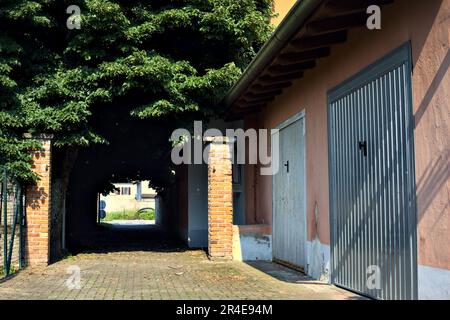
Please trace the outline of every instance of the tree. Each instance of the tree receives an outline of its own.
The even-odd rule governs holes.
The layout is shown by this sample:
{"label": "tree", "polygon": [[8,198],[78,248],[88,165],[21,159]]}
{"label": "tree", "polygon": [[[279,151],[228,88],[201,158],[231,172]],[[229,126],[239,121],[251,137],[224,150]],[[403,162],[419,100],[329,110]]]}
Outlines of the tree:
{"label": "tree", "polygon": [[[70,0],[2,0],[0,5],[0,162],[22,180],[36,179],[31,170],[29,148],[38,146],[37,141],[22,138],[24,133],[49,133],[54,135],[54,149],[52,163],[52,243],[59,245],[61,232],[61,217],[70,180],[74,178],[79,190],[107,190],[112,179],[151,179],[156,189],[162,190],[172,169],[164,156],[170,148],[168,137],[174,128],[186,125],[195,118],[221,116],[221,99],[271,33],[272,0]],[[81,13],[81,29],[68,29],[66,9],[71,5],[78,5]],[[125,164],[121,158],[125,152],[135,159]],[[52,256],[60,255],[60,247],[52,247]]]}
{"label": "tree", "polygon": [[[194,114],[208,116],[220,113],[220,100],[268,37],[271,30],[269,20],[272,14],[272,0],[168,0],[164,1],[112,0],[59,1],[45,0],[3,0],[0,6],[0,24],[2,31],[0,39],[0,164],[7,164],[17,176],[26,179],[32,178],[27,150],[36,143],[32,140],[22,139],[22,133],[53,133],[55,137],[54,146],[62,148],[109,142],[98,133],[92,121],[97,112],[114,112],[118,104],[126,103],[129,116],[142,119],[168,117],[179,120],[188,118]],[[81,11],[81,29],[68,29],[66,7],[77,4]]]}

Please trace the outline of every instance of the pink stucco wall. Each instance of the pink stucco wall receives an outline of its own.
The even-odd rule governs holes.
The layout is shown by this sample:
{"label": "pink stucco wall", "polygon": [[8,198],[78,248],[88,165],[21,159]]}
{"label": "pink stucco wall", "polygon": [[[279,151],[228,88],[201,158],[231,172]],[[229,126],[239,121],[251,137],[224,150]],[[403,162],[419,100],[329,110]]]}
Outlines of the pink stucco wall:
{"label": "pink stucco wall", "polygon": [[[258,126],[262,128],[273,128],[283,121],[302,110],[306,112],[307,158],[307,199],[308,239],[313,239],[317,231],[321,243],[330,244],[330,238],[328,179],[327,108],[326,97],[329,90],[406,42],[411,40],[413,52],[413,97],[415,124],[415,141],[418,214],[418,242],[419,264],[442,268],[450,269],[450,173],[450,76],[449,72],[450,58],[450,0],[399,0],[382,11],[382,30],[373,31],[363,28],[350,31],[348,43],[333,47],[330,58],[319,60],[318,67],[305,73],[305,77],[297,81],[262,112],[259,116]],[[247,219],[252,218],[255,223],[272,223],[272,182],[271,177],[258,176],[255,183],[246,185],[250,193],[254,187],[256,198],[247,197]],[[319,218],[317,230],[314,230],[314,208],[317,203]]]}

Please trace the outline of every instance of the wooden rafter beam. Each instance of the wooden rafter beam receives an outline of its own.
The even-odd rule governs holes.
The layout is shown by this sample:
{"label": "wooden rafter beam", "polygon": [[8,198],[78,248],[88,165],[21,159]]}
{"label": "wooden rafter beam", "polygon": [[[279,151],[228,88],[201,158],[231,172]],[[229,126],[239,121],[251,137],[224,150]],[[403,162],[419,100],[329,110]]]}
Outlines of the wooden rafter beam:
{"label": "wooden rafter beam", "polygon": [[305,37],[298,38],[293,40],[289,46],[289,48],[293,48],[293,50],[301,51],[306,50],[325,47],[329,47],[329,46],[345,42],[347,39],[347,31],[337,31],[339,32],[334,32],[315,36]]}
{"label": "wooden rafter beam", "polygon": [[235,110],[246,111],[253,110],[257,110],[263,107],[265,105],[263,104],[256,105],[249,107],[248,106],[246,107],[244,106],[238,102],[238,103],[235,104],[234,107]]}
{"label": "wooden rafter beam", "polygon": [[255,94],[251,92],[249,92],[244,95],[244,99],[245,99],[248,101],[261,100],[259,99],[269,98],[278,95],[282,93],[282,90],[271,90],[273,91],[268,91],[263,93]]}
{"label": "wooden rafter beam", "polygon": [[268,68],[269,75],[270,74],[275,76],[282,75],[288,73],[302,71],[316,67],[316,63],[313,59],[309,61],[294,64],[282,65],[275,65]]}
{"label": "wooden rafter beam", "polygon": [[273,76],[267,75],[263,76],[258,79],[257,83],[261,85],[273,85],[278,83],[282,83],[303,77],[303,72],[294,72],[292,73],[286,74],[279,76]]}
{"label": "wooden rafter beam", "polygon": [[371,5],[381,5],[379,6],[390,4],[394,2],[394,0],[336,0],[331,0],[323,5],[322,14],[332,14],[336,15],[341,14],[345,14],[364,11]]}
{"label": "wooden rafter beam", "polygon": [[303,77],[303,71],[316,66],[316,60],[331,55],[331,46],[343,43],[347,40],[347,33],[349,29],[364,25],[367,21],[368,15],[365,10],[371,5],[385,6],[394,2],[394,0],[325,0],[321,6],[293,39],[284,48],[266,69],[259,76],[245,92],[233,105],[233,112],[239,116],[258,112],[270,102],[274,100],[276,96],[282,94],[284,88],[291,86],[293,81]]}
{"label": "wooden rafter beam", "polygon": [[367,21],[368,17],[367,13],[365,11],[352,14],[344,15],[313,21],[306,25],[306,33],[310,35],[316,35],[325,33],[329,33],[353,28],[365,25]]}
{"label": "wooden rafter beam", "polygon": [[261,109],[265,106],[263,105],[252,107],[242,108],[238,105],[236,105],[234,106],[232,115],[228,117],[229,120],[233,120],[238,119],[243,116],[250,114],[253,114],[261,111]]}
{"label": "wooden rafter beam", "polygon": [[246,111],[251,110],[259,110],[267,105],[268,102],[252,104],[247,103],[239,101],[236,105],[237,109],[240,110]]}
{"label": "wooden rafter beam", "polygon": [[248,100],[245,98],[241,98],[239,101],[239,105],[246,107],[250,106],[254,106],[268,103],[269,102],[274,100],[275,98],[273,95],[272,97],[268,97],[260,99],[254,100]]}
{"label": "wooden rafter beam", "polygon": [[272,85],[269,85],[265,86],[256,84],[252,86],[249,90],[249,92],[251,92],[255,94],[268,92],[270,91],[282,89],[286,88],[291,86],[293,84],[290,82],[284,82],[276,84]]}
{"label": "wooden rafter beam", "polygon": [[281,64],[289,64],[302,62],[310,60],[315,59],[323,58],[329,56],[331,51],[329,47],[322,47],[324,48],[320,48],[306,51],[295,52],[297,51],[286,52],[282,54],[278,57],[276,61]]}

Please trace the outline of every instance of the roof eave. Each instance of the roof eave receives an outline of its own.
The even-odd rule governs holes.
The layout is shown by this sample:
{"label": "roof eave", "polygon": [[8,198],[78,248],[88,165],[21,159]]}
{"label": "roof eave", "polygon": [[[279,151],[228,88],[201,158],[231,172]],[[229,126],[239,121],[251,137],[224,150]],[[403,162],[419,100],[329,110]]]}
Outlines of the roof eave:
{"label": "roof eave", "polygon": [[298,31],[308,18],[321,3],[324,0],[299,0],[291,9],[288,14],[274,32],[270,39],[265,44],[258,53],[245,70],[242,75],[236,83],[230,90],[224,100],[227,110],[231,107],[242,94],[253,82],[261,73],[273,60],[281,49],[296,35]]}

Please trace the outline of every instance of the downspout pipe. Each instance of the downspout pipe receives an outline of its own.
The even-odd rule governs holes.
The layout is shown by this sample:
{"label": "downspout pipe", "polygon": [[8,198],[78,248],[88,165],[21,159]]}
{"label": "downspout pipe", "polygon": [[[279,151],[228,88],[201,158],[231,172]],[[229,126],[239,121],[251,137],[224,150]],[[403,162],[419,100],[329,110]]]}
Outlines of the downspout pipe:
{"label": "downspout pipe", "polygon": [[262,72],[266,67],[295,35],[296,35],[300,28],[313,12],[322,2],[324,0],[298,0],[295,5],[294,5],[270,38],[261,49],[256,56],[245,70],[242,75],[233,87],[229,91],[224,101],[227,109],[231,107],[232,105]]}

